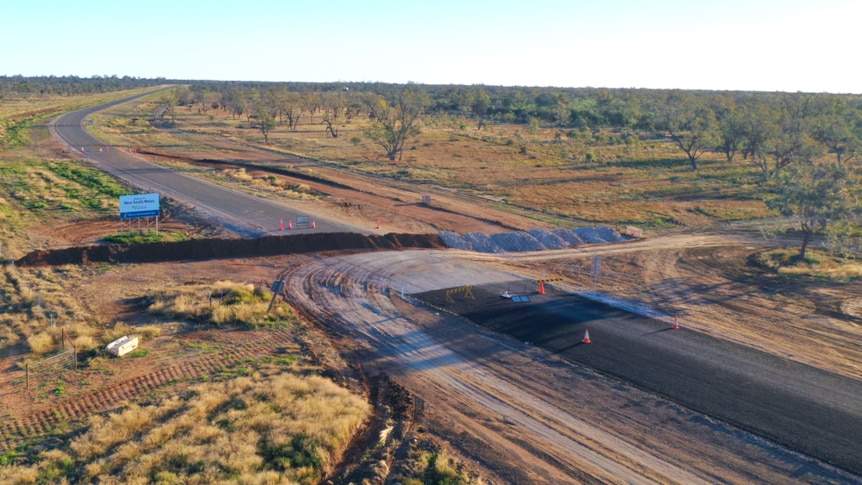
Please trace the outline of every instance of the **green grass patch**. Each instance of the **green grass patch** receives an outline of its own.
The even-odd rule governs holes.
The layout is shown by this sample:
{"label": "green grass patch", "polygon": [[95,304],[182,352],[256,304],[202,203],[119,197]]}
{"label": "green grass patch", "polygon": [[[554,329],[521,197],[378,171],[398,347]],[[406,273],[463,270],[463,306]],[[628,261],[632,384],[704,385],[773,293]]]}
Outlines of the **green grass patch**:
{"label": "green grass patch", "polygon": [[133,244],[150,243],[165,242],[171,240],[173,240],[172,237],[164,233],[151,230],[148,232],[133,232],[109,235],[103,238],[107,242],[117,244]]}
{"label": "green grass patch", "polygon": [[[26,158],[12,158],[4,161],[0,166],[0,197],[7,198],[21,209],[42,216],[56,216],[62,213],[74,213],[79,217],[88,213],[101,215],[105,215],[116,211],[119,196],[129,192],[116,179],[94,168],[71,161],[59,160],[42,160]],[[4,216],[10,211],[6,210]]]}
{"label": "green grass patch", "polygon": [[137,349],[129,353],[129,356],[134,358],[138,358],[145,357],[151,354],[153,350],[149,349]]}

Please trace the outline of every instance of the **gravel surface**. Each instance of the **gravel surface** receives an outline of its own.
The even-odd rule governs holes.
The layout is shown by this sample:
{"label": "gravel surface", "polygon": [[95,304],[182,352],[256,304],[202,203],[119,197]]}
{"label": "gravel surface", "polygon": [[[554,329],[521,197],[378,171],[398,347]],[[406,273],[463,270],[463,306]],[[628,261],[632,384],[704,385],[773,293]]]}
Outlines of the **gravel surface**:
{"label": "gravel surface", "polygon": [[572,229],[559,229],[552,231],[544,229],[534,229],[528,232],[520,231],[490,235],[482,233],[470,233],[462,235],[454,232],[444,232],[438,233],[448,247],[485,253],[537,251],[548,249],[563,249],[568,247],[586,244],[617,243],[626,239],[610,226],[596,226],[594,227],[583,227]]}

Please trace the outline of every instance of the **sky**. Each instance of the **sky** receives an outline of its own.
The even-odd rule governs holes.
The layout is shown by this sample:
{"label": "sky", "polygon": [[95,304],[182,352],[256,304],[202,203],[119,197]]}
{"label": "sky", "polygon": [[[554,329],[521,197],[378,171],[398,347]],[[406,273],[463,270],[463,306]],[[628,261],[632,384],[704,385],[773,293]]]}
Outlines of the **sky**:
{"label": "sky", "polygon": [[292,82],[366,82],[439,84],[727,90],[862,93],[862,67],[857,54],[862,6],[861,0],[656,0],[648,1],[624,0],[442,0],[419,2],[406,0],[324,1],[264,0],[151,0],[143,1],[103,0],[0,0],[0,75],[48,76],[129,76],[141,78]]}

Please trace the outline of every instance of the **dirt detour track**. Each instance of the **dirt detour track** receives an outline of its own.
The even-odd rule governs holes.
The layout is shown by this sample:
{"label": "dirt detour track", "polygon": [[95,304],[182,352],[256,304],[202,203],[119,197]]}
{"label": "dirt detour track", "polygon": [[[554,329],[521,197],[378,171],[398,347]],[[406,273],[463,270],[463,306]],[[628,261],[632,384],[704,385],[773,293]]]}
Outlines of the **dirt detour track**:
{"label": "dirt detour track", "polygon": [[[496,284],[471,288],[473,299],[448,295],[445,289],[412,295],[489,328],[541,346],[567,359],[587,366],[764,437],[857,474],[862,474],[862,399],[862,383],[857,381],[685,329],[671,329],[667,323],[640,316],[574,295],[549,291],[543,296],[530,287],[529,302],[515,302],[499,295],[507,285]],[[588,328],[592,343],[581,342]]]}

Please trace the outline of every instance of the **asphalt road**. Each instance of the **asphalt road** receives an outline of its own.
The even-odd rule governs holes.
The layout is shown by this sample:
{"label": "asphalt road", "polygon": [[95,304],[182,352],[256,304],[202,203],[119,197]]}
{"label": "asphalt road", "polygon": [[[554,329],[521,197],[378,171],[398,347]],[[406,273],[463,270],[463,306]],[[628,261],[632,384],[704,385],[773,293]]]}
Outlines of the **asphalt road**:
{"label": "asphalt road", "polygon": [[[517,303],[499,296],[508,285],[496,284],[472,287],[473,300],[462,292],[446,296],[446,289],[412,295],[492,329],[543,347],[564,357],[626,382],[785,446],[857,474],[862,474],[862,382],[848,378],[685,329],[670,329],[667,323],[640,316],[570,294],[549,292],[545,295],[536,294],[534,286],[528,290],[531,302]],[[591,344],[581,343],[588,328]],[[512,291],[522,290],[524,283],[517,283]]]}
{"label": "asphalt road", "polygon": [[[110,147],[90,134],[85,129],[85,124],[90,114],[142,97],[137,96],[84,109],[60,116],[52,124],[52,133],[73,152],[91,162],[99,168],[131,183],[143,193],[159,193],[162,198],[169,197],[180,200],[223,223],[225,227],[248,236],[258,236],[287,232],[288,223],[292,221],[295,227],[290,233],[325,232],[362,232],[355,228],[328,221],[307,213],[300,213],[281,203],[233,191],[202,180],[181,174],[148,161],[145,156],[128,152],[119,147]],[[316,228],[312,229],[309,223],[300,228],[296,223],[298,216],[306,216],[315,222]],[[286,229],[280,230],[281,221]]]}

